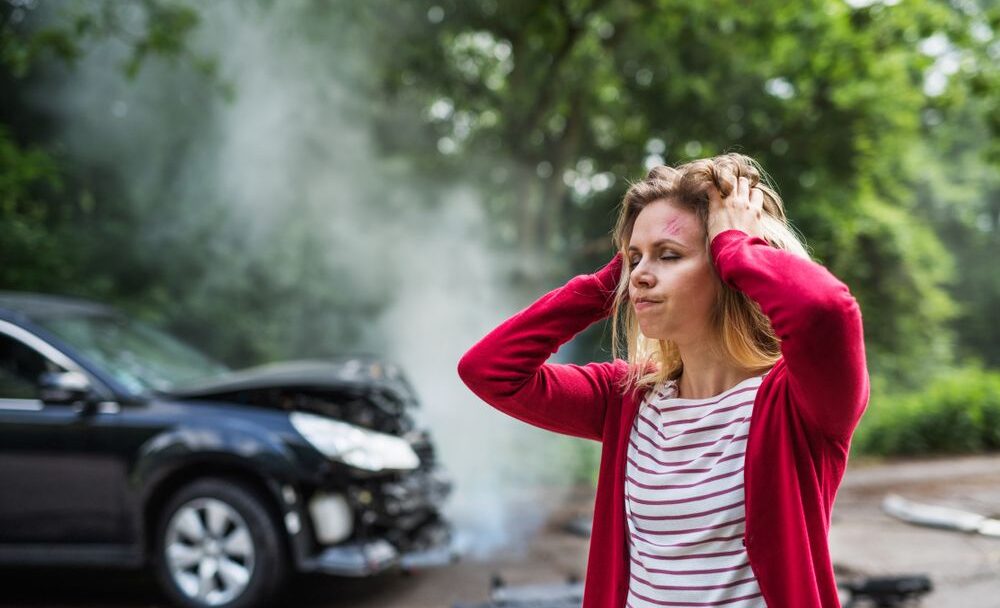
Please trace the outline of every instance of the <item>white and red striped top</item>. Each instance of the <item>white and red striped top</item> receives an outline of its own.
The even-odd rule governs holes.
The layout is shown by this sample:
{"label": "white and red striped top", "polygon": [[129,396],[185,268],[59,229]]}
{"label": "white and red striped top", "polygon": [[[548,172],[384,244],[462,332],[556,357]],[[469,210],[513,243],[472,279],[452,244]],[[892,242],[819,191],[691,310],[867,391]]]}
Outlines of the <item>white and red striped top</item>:
{"label": "white and red striped top", "polygon": [[742,542],[745,526],[744,491],[744,454],[754,399],[765,374],[746,379],[718,396],[700,399],[678,399],[676,381],[669,381],[651,389],[641,404],[631,430],[626,462],[625,505],[630,547],[630,575],[627,608],[723,606],[727,608],[763,608],[765,604]]}

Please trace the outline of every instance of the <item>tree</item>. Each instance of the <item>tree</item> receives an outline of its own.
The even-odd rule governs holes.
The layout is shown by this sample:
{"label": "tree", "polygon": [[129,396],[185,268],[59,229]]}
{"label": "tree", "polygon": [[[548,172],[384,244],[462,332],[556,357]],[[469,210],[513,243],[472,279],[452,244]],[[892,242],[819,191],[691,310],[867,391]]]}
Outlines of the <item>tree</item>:
{"label": "tree", "polygon": [[[481,163],[473,180],[489,185],[499,235],[523,251],[529,267],[543,268],[540,281],[575,270],[595,268],[610,252],[606,236],[613,208],[629,177],[639,177],[643,164],[675,163],[736,149],[757,158],[775,179],[795,224],[807,236],[818,259],[847,281],[863,306],[873,367],[894,381],[915,383],[950,357],[951,340],[945,325],[956,313],[946,288],[954,273],[950,256],[918,208],[914,188],[922,169],[911,161],[916,150],[926,150],[924,118],[931,109],[944,116],[962,106],[959,92],[983,98],[994,96],[996,70],[985,54],[997,16],[933,0],[853,6],[837,1],[755,3],[751,11],[741,2],[688,3],[674,0],[507,2],[415,2],[391,11],[375,8],[386,37],[395,41],[380,58],[385,94],[402,108],[418,108],[409,119],[422,122],[437,140],[442,162],[454,170],[477,171],[475,158],[501,158],[508,169],[497,177],[496,161]],[[928,94],[926,80],[935,60],[919,48],[936,35],[975,58],[976,85],[954,77],[944,96]],[[386,128],[385,147],[391,150],[407,145]]]}

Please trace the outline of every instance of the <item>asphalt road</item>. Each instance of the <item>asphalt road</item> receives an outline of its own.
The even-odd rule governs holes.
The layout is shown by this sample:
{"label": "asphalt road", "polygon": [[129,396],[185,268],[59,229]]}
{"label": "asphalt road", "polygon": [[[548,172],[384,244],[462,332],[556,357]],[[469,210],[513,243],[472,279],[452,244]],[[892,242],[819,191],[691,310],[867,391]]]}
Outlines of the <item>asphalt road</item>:
{"label": "asphalt road", "polygon": [[[1000,515],[1000,456],[876,464],[852,463],[836,501],[830,538],[836,568],[870,575],[920,573],[929,574],[936,589],[922,605],[928,608],[997,608],[1000,604],[1000,539],[910,525],[891,518],[881,511],[880,504],[886,493],[897,493],[911,500],[963,508],[985,514]],[[295,578],[278,605],[311,608],[447,608],[458,602],[486,601],[493,575],[500,575],[511,584],[549,583],[585,573],[588,539],[564,532],[563,526],[572,517],[590,514],[591,493],[581,489],[553,508],[553,517],[526,547],[494,555],[485,561],[467,560],[445,568],[408,574],[391,573],[368,579],[339,579],[315,576]],[[57,569],[32,570],[0,569],[0,607],[71,608],[168,607],[151,577],[140,573]],[[546,501],[545,494],[535,500]]]}

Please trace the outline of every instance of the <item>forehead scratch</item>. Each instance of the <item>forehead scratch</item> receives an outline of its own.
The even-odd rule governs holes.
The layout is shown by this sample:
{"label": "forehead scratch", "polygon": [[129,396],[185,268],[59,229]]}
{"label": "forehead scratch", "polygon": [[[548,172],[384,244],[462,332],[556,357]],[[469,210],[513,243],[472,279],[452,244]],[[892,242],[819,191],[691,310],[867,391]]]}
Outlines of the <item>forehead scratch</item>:
{"label": "forehead scratch", "polygon": [[681,218],[674,217],[665,223],[661,232],[661,235],[666,236],[675,236],[680,235],[683,222]]}

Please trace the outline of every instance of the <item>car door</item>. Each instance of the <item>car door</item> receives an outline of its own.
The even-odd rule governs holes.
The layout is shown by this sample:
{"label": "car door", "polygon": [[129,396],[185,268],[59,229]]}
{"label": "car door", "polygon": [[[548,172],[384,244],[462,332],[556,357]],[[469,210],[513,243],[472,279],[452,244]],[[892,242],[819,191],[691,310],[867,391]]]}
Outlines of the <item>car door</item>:
{"label": "car door", "polygon": [[0,545],[19,545],[40,543],[71,544],[112,542],[121,532],[120,497],[116,495],[116,473],[103,458],[94,458],[90,450],[93,432],[92,419],[80,412],[79,405],[43,403],[39,398],[38,379],[43,372],[76,370],[71,362],[36,336],[12,323],[0,320]]}

